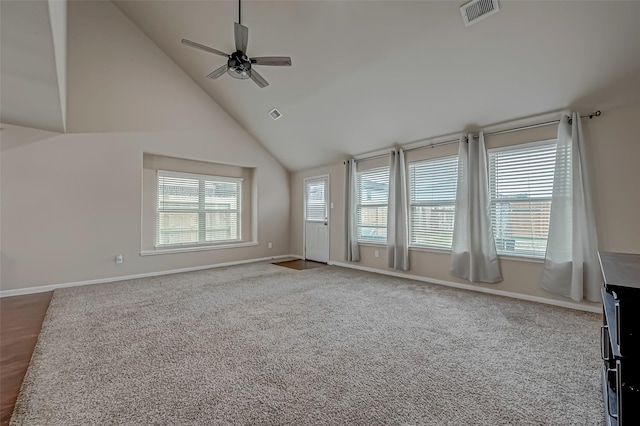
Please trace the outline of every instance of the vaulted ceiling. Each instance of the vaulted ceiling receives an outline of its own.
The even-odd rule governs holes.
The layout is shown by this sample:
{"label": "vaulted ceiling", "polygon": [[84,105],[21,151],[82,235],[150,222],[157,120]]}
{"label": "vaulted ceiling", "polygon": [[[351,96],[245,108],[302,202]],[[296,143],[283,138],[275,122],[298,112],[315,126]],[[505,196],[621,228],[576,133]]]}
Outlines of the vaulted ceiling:
{"label": "vaulted ceiling", "polygon": [[1,0],[0,8],[0,122],[50,131],[61,132],[65,130],[66,87],[66,3],[43,0],[17,1]]}
{"label": "vaulted ceiling", "polygon": [[[586,110],[614,105],[611,96],[630,96],[640,103],[640,24],[640,1],[500,1],[500,12],[465,29],[459,10],[462,1],[243,1],[242,23],[249,28],[248,56],[292,56],[293,67],[258,67],[271,86],[260,90],[252,81],[237,80],[225,75],[215,81],[204,77],[224,63],[226,59],[179,44],[184,37],[229,53],[233,50],[233,24],[238,18],[238,3],[233,1],[119,0],[115,4],[200,86],[290,170],[301,170],[338,161],[345,157],[446,134],[572,107]],[[12,114],[20,100],[7,87],[7,74],[23,85],[28,78],[38,84],[23,86],[43,99],[30,105],[52,105],[53,116],[43,113],[41,121],[50,125],[35,125],[36,111],[20,111],[21,117],[31,117],[22,125],[59,130],[62,112],[53,105],[64,105],[60,82],[56,87],[51,40],[12,36],[20,34],[19,21],[9,22],[3,6],[2,121]],[[8,72],[15,63],[8,55],[28,55],[33,75]],[[22,45],[26,51],[6,49],[8,28],[16,49]],[[274,122],[267,113],[276,106],[284,116]]]}
{"label": "vaulted ceiling", "polygon": [[[293,63],[292,68],[258,67],[262,75],[272,84],[263,90],[250,81],[236,80],[227,75],[213,81],[204,77],[225,62],[224,58],[186,47],[179,43],[184,37],[226,52],[233,52],[233,22],[238,19],[237,1],[116,1],[116,5],[228,112],[270,150],[291,171],[324,164],[352,155],[458,131],[475,124],[481,126],[565,108],[601,88],[640,69],[640,2],[594,1],[549,2],[501,1],[499,12],[465,29],[458,7],[465,1],[243,1],[242,23],[249,28],[248,56],[290,55]],[[276,106],[284,116],[275,122],[267,114]]]}

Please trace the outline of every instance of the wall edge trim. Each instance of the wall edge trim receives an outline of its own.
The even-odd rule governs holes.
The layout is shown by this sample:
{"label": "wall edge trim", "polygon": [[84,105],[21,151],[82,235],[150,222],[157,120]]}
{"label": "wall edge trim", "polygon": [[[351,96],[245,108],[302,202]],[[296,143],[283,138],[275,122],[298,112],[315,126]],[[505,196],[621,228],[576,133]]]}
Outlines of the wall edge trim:
{"label": "wall edge trim", "polygon": [[330,261],[327,263],[331,265],[359,270],[402,278],[455,288],[473,291],[528,301],[594,313],[602,313],[602,308],[598,306],[588,306],[573,302],[558,300],[506,291],[482,287],[477,287],[470,284],[459,283],[414,275],[398,272],[384,270],[342,262]]}
{"label": "wall edge trim", "polygon": [[230,266],[287,258],[292,258],[301,259],[300,255],[279,255],[267,257],[249,259],[192,267],[138,274],[114,277],[55,284],[9,290],[0,290],[0,298],[38,293],[51,291],[62,288],[66,288],[89,285],[108,283],[143,278],[187,272]]}

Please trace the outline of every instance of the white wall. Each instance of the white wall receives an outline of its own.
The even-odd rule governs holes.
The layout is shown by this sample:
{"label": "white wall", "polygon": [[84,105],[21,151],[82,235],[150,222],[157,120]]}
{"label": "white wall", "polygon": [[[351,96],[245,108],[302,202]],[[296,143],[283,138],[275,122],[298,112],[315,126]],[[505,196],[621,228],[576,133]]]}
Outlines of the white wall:
{"label": "white wall", "polygon": [[[640,253],[640,226],[638,226],[637,213],[640,209],[640,168],[638,164],[640,153],[636,125],[640,116],[640,104],[607,111],[599,118],[591,120],[583,120],[585,136],[587,140],[589,157],[592,164],[595,206],[600,250]],[[291,174],[291,254],[302,255],[303,180],[307,177],[329,173],[331,181],[331,199],[335,208],[331,210],[330,251],[330,261],[345,262],[344,166],[339,164]],[[504,280],[496,284],[472,284],[481,287],[554,300],[569,300],[543,291],[539,286],[543,264],[539,261],[519,260],[515,258],[501,257],[500,262]],[[450,253],[442,251],[410,249],[410,275],[458,283],[469,283],[451,275],[449,271]],[[487,138],[487,147],[493,147],[551,138],[556,136],[557,127],[553,126]],[[384,271],[389,270],[386,265],[386,250],[385,246],[361,245],[361,261],[355,264]],[[436,156],[452,155],[457,152],[453,144],[430,149],[407,152],[407,161]],[[374,255],[376,249],[381,253],[377,259]]]}
{"label": "white wall", "polygon": [[[11,126],[1,134],[1,194],[2,276],[1,289],[5,290],[153,272],[280,255],[289,253],[289,174],[272,156],[213,101],[110,2],[70,2],[68,6],[68,94],[68,131],[77,133],[57,135]],[[258,199],[258,246],[141,257],[143,152],[168,156],[256,168]],[[125,264],[115,265],[115,254],[124,254]],[[273,242],[273,249],[267,249],[267,242]]]}

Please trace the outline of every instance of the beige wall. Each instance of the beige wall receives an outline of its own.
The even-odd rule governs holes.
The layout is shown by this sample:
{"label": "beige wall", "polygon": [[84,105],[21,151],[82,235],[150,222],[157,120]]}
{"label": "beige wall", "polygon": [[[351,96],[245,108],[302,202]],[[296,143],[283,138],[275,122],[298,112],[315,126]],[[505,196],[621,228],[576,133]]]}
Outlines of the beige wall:
{"label": "beige wall", "polygon": [[[600,247],[604,251],[640,252],[640,228],[636,219],[640,206],[640,168],[637,163],[640,158],[640,144],[637,139],[635,125],[640,115],[640,105],[606,112],[600,118],[583,121],[592,167],[592,177]],[[293,254],[302,255],[302,216],[303,196],[302,187],[304,178],[328,173],[331,177],[331,200],[335,203],[331,215],[331,230],[330,261],[345,262],[344,213],[344,166],[339,164],[291,174],[291,248]],[[477,286],[557,300],[568,300],[543,291],[539,286],[542,272],[542,261],[501,257],[500,261],[504,280],[496,284],[472,284]],[[460,283],[468,283],[449,274],[450,253],[445,251],[410,249],[410,274],[434,279]],[[555,138],[557,127],[551,126],[524,131],[487,137],[488,148]],[[385,246],[365,244],[361,247],[361,260],[358,265],[387,271]],[[407,151],[407,161],[457,154],[457,143],[433,148]],[[371,161],[370,167],[380,166],[377,161]],[[375,250],[379,250],[379,258],[374,257]]]}
{"label": "beige wall", "polygon": [[[1,137],[1,212],[2,258],[1,289],[5,290],[139,274],[279,255],[289,254],[289,174],[265,149],[231,118],[118,10],[109,2],[70,2],[68,18],[68,130],[82,133],[56,135],[13,126],[4,126]],[[146,153],[254,168],[257,197],[257,246],[141,257],[143,157]],[[113,259],[118,253],[124,256],[124,263],[118,266]],[[273,243],[273,249],[266,248],[268,241]]]}
{"label": "beige wall", "polygon": [[640,119],[640,104],[631,107],[604,112],[602,117],[591,120],[583,120],[585,137],[592,148],[588,153],[593,172],[590,179],[594,188],[593,192],[600,249],[606,251],[640,253],[640,222],[637,215],[640,210],[640,139],[637,126]]}
{"label": "beige wall", "polygon": [[67,132],[79,133],[118,132],[179,131],[218,130],[220,137],[228,137],[227,127],[232,130],[235,126],[228,124],[230,119],[226,113],[137,27],[118,9],[109,1],[72,1],[68,3],[67,88]]}

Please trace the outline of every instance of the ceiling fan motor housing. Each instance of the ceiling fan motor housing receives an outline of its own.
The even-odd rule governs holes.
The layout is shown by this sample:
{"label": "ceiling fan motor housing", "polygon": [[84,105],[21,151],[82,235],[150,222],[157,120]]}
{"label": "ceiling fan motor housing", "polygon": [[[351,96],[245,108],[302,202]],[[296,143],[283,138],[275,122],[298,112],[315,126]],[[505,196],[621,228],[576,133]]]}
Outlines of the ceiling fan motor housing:
{"label": "ceiling fan motor housing", "polygon": [[261,88],[267,87],[269,84],[265,78],[256,70],[252,70],[252,64],[258,65],[281,66],[291,66],[291,57],[265,57],[249,58],[246,53],[247,49],[248,35],[248,27],[241,25],[240,12],[240,0],[238,0],[239,10],[238,22],[234,24],[235,53],[229,54],[199,43],[186,39],[182,39],[181,43],[203,51],[227,58],[227,64],[220,66],[212,72],[207,75],[207,78],[216,79],[222,76],[225,72],[234,78],[239,79],[251,79]]}
{"label": "ceiling fan motor housing", "polygon": [[248,57],[240,51],[235,51],[237,52],[232,53],[228,61],[228,72],[232,77],[240,79],[246,79],[250,78],[251,74],[251,63]]}

